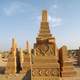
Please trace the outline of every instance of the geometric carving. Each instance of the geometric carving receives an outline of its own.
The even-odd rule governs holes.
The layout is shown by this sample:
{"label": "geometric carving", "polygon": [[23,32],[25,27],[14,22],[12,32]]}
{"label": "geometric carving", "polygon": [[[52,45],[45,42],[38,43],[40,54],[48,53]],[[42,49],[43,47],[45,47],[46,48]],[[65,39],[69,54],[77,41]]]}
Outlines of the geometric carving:
{"label": "geometric carving", "polygon": [[52,75],[55,76],[59,76],[59,69],[53,69],[52,71]]}
{"label": "geometric carving", "polygon": [[43,76],[43,71],[39,69],[39,76]]}
{"label": "geometric carving", "polygon": [[46,76],[51,76],[51,69],[47,69],[46,72]]}
{"label": "geometric carving", "polygon": [[32,76],[38,76],[36,77],[41,76],[59,76],[59,70],[57,69],[55,69],[51,68],[53,69],[49,68],[43,68],[45,69],[41,68],[43,69],[39,68],[37,70],[37,68],[32,71]]}
{"label": "geometric carving", "polygon": [[49,44],[43,44],[45,43],[41,44],[35,48],[36,52],[36,55],[47,56],[51,55],[55,56],[55,51],[54,47],[53,47]]}

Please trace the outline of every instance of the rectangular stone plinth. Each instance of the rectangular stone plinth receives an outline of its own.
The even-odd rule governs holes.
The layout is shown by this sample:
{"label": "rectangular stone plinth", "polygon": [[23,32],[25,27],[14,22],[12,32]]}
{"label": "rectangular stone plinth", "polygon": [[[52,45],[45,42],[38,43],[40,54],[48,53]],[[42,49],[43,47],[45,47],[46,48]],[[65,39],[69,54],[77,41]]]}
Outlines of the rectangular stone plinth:
{"label": "rectangular stone plinth", "polygon": [[64,63],[63,61],[63,66],[73,66],[73,62],[71,62],[65,61]]}
{"label": "rectangular stone plinth", "polygon": [[60,78],[58,77],[47,77],[43,76],[45,77],[32,77],[32,80],[60,80]]}
{"label": "rectangular stone plinth", "polygon": [[45,63],[43,64],[32,64],[32,68],[59,68],[59,64],[57,63],[51,63],[53,64],[49,63]]}
{"label": "rectangular stone plinth", "polygon": [[35,58],[34,61],[36,63],[57,63],[58,60],[57,60],[55,56],[35,56],[37,57],[33,57]]}
{"label": "rectangular stone plinth", "polygon": [[62,72],[62,77],[71,77],[76,76],[76,72],[74,71],[68,71],[66,70]]}
{"label": "rectangular stone plinth", "polygon": [[64,72],[64,70],[69,71],[74,71],[74,67],[72,66],[64,66],[62,67]]}
{"label": "rectangular stone plinth", "polygon": [[32,63],[32,68],[59,68],[59,65],[55,57],[54,59],[54,56],[36,56],[33,64]]}
{"label": "rectangular stone plinth", "polygon": [[62,77],[61,80],[80,80],[80,77],[79,77],[73,76],[75,77]]}

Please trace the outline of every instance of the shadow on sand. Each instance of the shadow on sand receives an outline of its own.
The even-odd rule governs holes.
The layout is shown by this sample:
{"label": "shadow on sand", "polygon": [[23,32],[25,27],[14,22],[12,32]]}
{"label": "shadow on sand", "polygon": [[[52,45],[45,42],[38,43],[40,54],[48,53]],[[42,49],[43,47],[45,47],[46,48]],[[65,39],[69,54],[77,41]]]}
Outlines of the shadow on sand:
{"label": "shadow on sand", "polygon": [[22,80],[31,80],[31,70],[29,70],[23,78]]}

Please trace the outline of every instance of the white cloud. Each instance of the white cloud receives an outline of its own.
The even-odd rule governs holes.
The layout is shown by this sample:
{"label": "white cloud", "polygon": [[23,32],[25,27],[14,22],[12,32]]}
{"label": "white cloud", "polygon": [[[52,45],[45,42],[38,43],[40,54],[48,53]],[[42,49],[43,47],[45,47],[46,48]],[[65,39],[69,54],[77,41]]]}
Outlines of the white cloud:
{"label": "white cloud", "polygon": [[49,14],[49,22],[50,22],[52,26],[60,26],[62,21],[63,20],[59,17],[51,17]]}
{"label": "white cloud", "polygon": [[58,8],[58,5],[54,4],[55,5],[50,6],[55,9]]}

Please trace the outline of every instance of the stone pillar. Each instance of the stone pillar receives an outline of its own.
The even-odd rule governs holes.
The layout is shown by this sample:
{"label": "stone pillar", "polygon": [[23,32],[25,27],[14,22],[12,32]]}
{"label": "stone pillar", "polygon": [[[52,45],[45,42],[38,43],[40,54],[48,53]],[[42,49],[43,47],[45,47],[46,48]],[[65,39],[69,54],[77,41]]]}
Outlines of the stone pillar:
{"label": "stone pillar", "polygon": [[73,62],[68,56],[68,51],[66,46],[65,45],[63,46],[59,49],[59,59],[60,67],[61,77],[72,77],[76,76],[76,71],[74,69]]}
{"label": "stone pillar", "polygon": [[76,57],[77,61],[77,65],[80,66],[80,46],[79,49],[76,55],[77,55],[77,59]]}
{"label": "stone pillar", "polygon": [[23,55],[22,64],[22,69],[21,73],[25,74],[26,73],[31,69],[30,62],[30,57],[29,48],[29,44],[27,40],[26,46],[26,50],[23,51],[25,52],[21,51],[22,57]]}
{"label": "stone pillar", "polygon": [[6,70],[6,74],[15,74],[16,72],[16,52],[17,44],[15,39],[13,37],[12,41],[12,45],[11,50],[8,56],[8,58]]}
{"label": "stone pillar", "polygon": [[24,56],[23,49],[20,48],[20,53],[21,65],[22,67],[24,60]]}

